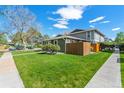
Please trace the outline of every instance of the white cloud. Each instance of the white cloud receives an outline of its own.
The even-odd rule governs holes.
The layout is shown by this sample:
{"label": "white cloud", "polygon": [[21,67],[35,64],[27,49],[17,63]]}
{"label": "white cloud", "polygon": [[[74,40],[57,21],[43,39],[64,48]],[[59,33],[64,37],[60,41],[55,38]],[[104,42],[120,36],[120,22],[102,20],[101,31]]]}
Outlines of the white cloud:
{"label": "white cloud", "polygon": [[54,27],[62,29],[63,27],[63,29],[67,29],[68,27],[66,25],[57,23],[57,24],[52,25],[54,26]]}
{"label": "white cloud", "polygon": [[66,19],[71,20],[69,19],[73,20],[75,19],[76,20],[80,19],[81,17],[82,19],[82,15],[84,12],[84,8],[85,10],[86,6],[65,6],[67,7],[63,7],[59,9],[55,12],[54,13],[54,14],[58,14],[64,19]]}
{"label": "white cloud", "polygon": [[102,16],[98,17],[89,21],[89,23],[94,23],[102,20],[106,17],[105,16]]}
{"label": "white cloud", "polygon": [[48,20],[57,21],[57,19],[50,17],[48,17]]}
{"label": "white cloud", "polygon": [[56,19],[49,17],[47,18],[50,20],[52,20],[57,22],[57,23],[53,25],[53,26],[57,28],[64,29],[68,28],[68,23],[69,25],[68,21],[71,20],[78,20],[82,18],[83,16],[84,11],[86,7],[87,6],[78,6],[80,5],[76,6],[71,6],[73,5],[69,6],[66,6],[61,8],[54,12],[52,13],[55,14],[59,14],[60,16],[61,17]]}
{"label": "white cloud", "polygon": [[109,23],[111,21],[101,21],[103,22],[99,22],[102,23]]}
{"label": "white cloud", "polygon": [[95,28],[95,26],[94,25],[90,25],[91,28]]}
{"label": "white cloud", "polygon": [[112,31],[115,31],[120,30],[120,27],[116,27],[118,28],[113,28]]}
{"label": "white cloud", "polygon": [[62,21],[58,21],[59,24],[68,25],[68,22],[64,20],[60,20]]}

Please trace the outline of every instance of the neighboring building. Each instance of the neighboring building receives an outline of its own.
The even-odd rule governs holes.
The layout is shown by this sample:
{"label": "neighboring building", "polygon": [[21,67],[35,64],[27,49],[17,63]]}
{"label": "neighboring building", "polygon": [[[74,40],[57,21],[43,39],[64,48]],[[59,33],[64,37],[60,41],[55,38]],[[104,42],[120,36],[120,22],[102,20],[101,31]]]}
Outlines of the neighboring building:
{"label": "neighboring building", "polygon": [[[99,46],[97,43],[102,42],[104,42],[104,36],[101,32],[96,29],[83,30],[81,29],[76,29],[74,30],[68,34],[66,35],[57,35],[56,37],[49,39],[44,40],[43,43],[44,44],[50,43],[54,44],[58,44],[59,45],[61,50],[59,50],[66,53],[67,46],[66,45],[70,43],[76,43],[83,42],[87,42],[91,43],[91,47],[89,48],[93,47],[91,48],[94,48],[92,50]],[[96,50],[99,51],[99,50],[100,49]],[[89,49],[89,51],[90,50],[92,49]],[[95,47],[94,45],[95,43]]]}
{"label": "neighboring building", "polygon": [[109,38],[105,37],[105,42],[113,42],[113,40]]}

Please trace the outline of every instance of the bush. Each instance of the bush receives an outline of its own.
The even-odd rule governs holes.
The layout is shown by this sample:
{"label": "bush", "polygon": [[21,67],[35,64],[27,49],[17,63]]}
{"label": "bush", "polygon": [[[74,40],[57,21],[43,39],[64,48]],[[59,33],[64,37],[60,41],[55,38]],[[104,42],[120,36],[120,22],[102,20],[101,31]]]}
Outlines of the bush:
{"label": "bush", "polygon": [[11,46],[7,45],[6,44],[5,49],[7,49]]}
{"label": "bush", "polygon": [[27,45],[26,48],[31,49],[35,48],[34,47],[33,45]]}
{"label": "bush", "polygon": [[113,44],[101,43],[100,44],[101,50],[106,51],[111,50],[109,51],[114,50],[112,49],[116,46]]}
{"label": "bush", "polygon": [[120,51],[124,51],[124,44],[120,44],[119,47]]}
{"label": "bush", "polygon": [[42,48],[43,45],[41,44],[36,44],[35,47],[38,48]]}
{"label": "bush", "polygon": [[48,53],[52,54],[56,54],[60,49],[59,45],[49,44],[44,45],[42,46],[42,50],[47,52]]}
{"label": "bush", "polygon": [[23,50],[24,49],[24,45],[20,44],[16,44],[15,47],[17,50]]}

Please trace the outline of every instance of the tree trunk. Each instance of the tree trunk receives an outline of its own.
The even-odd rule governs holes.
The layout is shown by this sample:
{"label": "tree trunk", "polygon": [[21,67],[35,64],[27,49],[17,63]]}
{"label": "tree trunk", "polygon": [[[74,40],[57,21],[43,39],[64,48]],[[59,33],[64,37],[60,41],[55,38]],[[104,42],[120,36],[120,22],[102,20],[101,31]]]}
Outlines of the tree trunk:
{"label": "tree trunk", "polygon": [[24,40],[23,33],[23,28],[20,32],[20,35],[21,41],[24,47],[24,50],[26,50],[26,44]]}

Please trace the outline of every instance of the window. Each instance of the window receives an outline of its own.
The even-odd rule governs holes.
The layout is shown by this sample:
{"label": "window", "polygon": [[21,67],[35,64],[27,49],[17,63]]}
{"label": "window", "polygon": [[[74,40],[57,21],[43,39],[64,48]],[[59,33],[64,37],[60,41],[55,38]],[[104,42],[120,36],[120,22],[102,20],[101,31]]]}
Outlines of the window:
{"label": "window", "polygon": [[87,37],[88,35],[88,39],[90,36],[90,33],[89,31]]}

